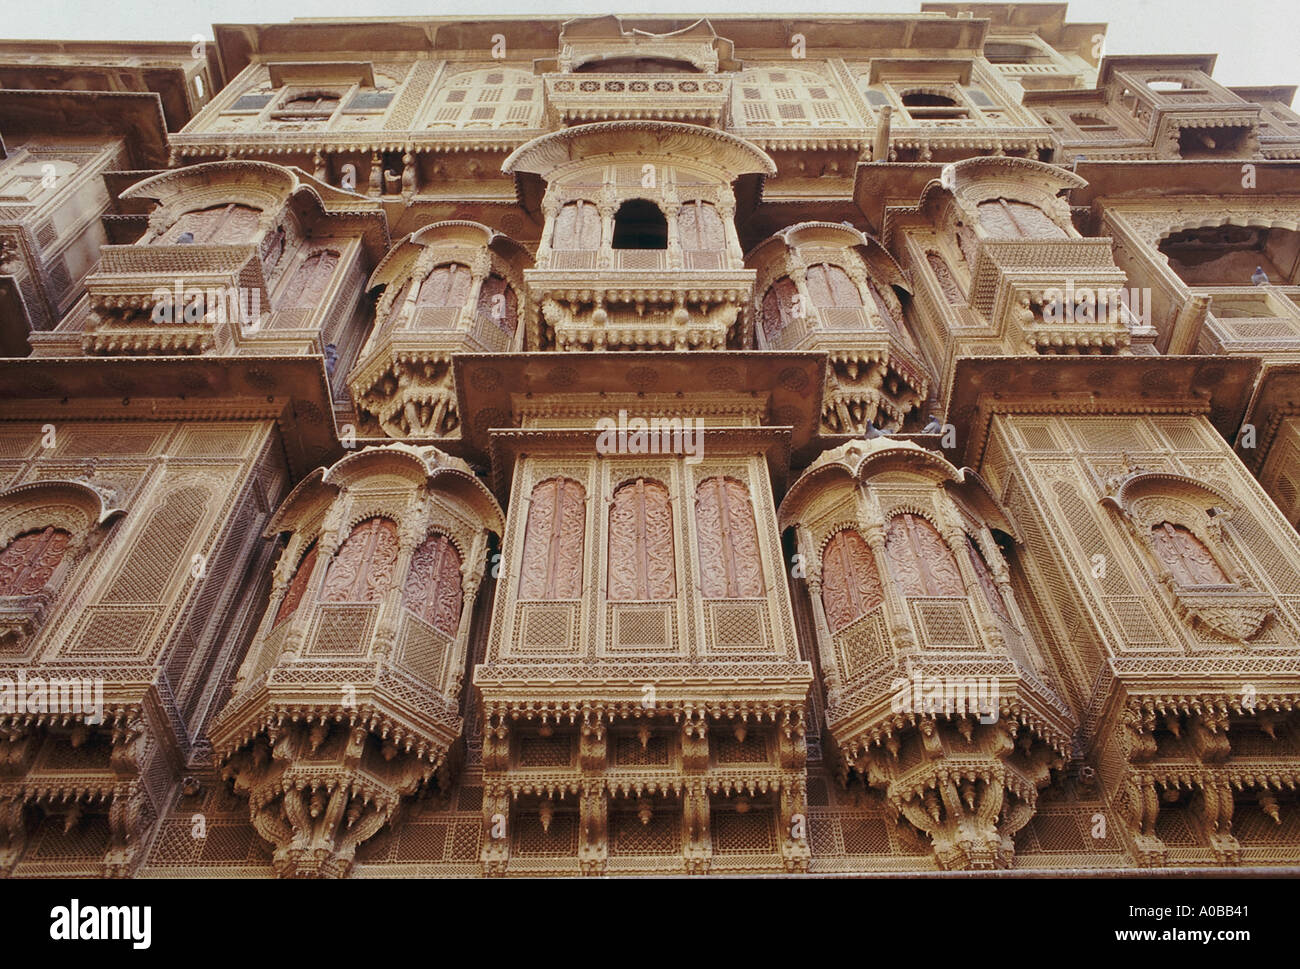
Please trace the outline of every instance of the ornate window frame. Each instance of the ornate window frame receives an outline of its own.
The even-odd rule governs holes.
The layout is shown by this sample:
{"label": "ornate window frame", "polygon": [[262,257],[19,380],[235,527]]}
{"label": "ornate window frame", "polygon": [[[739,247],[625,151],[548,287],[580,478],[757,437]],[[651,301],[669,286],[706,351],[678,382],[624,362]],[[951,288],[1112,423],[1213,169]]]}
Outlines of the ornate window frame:
{"label": "ornate window frame", "polygon": [[0,551],[23,534],[51,527],[67,532],[70,538],[59,565],[40,591],[27,596],[0,596],[0,648],[13,653],[42,626],[51,609],[88,553],[96,547],[113,522],[126,512],[116,505],[116,491],[94,486],[82,481],[51,479],[16,486],[0,492]]}
{"label": "ornate window frame", "polygon": [[[1118,513],[1145,551],[1148,566],[1177,614],[1188,623],[1204,625],[1217,634],[1244,643],[1257,634],[1277,606],[1271,596],[1261,593],[1240,559],[1231,551],[1224,535],[1224,523],[1231,520],[1234,504],[1228,496],[1212,486],[1181,474],[1135,470],[1109,483],[1109,492],[1101,502]],[[1183,527],[1202,544],[1230,581],[1224,584],[1190,586],[1179,582],[1157,553],[1152,528],[1164,522]]]}

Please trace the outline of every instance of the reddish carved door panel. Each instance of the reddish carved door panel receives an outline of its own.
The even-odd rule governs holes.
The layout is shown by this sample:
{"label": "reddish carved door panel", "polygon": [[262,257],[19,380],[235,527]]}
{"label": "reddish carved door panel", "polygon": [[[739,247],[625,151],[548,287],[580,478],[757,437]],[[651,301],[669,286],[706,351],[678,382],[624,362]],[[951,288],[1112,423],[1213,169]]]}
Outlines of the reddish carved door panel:
{"label": "reddish carved door panel", "polygon": [[458,630],[462,605],[461,558],[454,545],[444,535],[432,535],[416,549],[404,588],[404,601],[407,608],[449,636],[454,636]]}
{"label": "reddish carved door panel", "polygon": [[513,334],[516,330],[518,318],[518,300],[515,292],[503,277],[493,274],[485,279],[480,290],[477,313],[480,319],[492,319],[506,334]]}
{"label": "reddish carved door panel", "polygon": [[317,556],[317,548],[314,543],[299,563],[272,626],[277,626],[295,612],[302,600],[315,567]]}
{"label": "reddish carved door panel", "polygon": [[62,561],[71,537],[68,532],[50,526],[42,530],[29,532],[14,539],[0,554],[0,596],[26,596],[35,594],[45,587]]}
{"label": "reddish carved door panel", "polygon": [[471,281],[471,272],[468,266],[456,262],[433,269],[423,282],[416,303],[422,306],[453,307],[462,307],[468,298]]}
{"label": "reddish carved door panel", "polygon": [[171,228],[157,242],[174,246],[187,231],[193,237],[190,241],[194,244],[240,244],[249,242],[256,231],[260,215],[258,210],[234,203],[226,205],[183,214]]}
{"label": "reddish carved door panel", "polygon": [[555,250],[592,250],[599,248],[601,236],[601,220],[599,212],[593,203],[583,200],[579,200],[562,205],[557,217],[551,245]]}
{"label": "reddish carved door panel", "polygon": [[713,204],[699,200],[682,204],[678,214],[678,227],[681,246],[684,252],[699,251],[723,251],[726,247],[726,238],[724,225],[721,217]]}
{"label": "reddish carved door panel", "polygon": [[671,599],[675,594],[675,573],[671,507],[667,488],[658,482],[640,479],[621,487],[615,492],[610,510],[608,553],[608,598],[613,601]]}
{"label": "reddish carved door panel", "polygon": [[978,205],[980,224],[991,238],[1022,238],[1043,239],[1066,238],[1068,234],[1041,210],[1032,204],[1006,199],[990,199]]}
{"label": "reddish carved door panel", "polygon": [[318,250],[309,254],[305,260],[299,265],[290,279],[281,298],[283,307],[312,307],[327,290],[339,258],[339,254],[331,250]]}
{"label": "reddish carved door panel", "polygon": [[1011,624],[1011,619],[1000,589],[981,553],[973,541],[968,537],[968,551],[971,562],[984,594],[991,608],[998,618],[1007,624]]}
{"label": "reddish carved door panel", "polygon": [[921,516],[905,513],[892,518],[886,533],[886,551],[894,576],[905,596],[965,596],[965,589],[956,560],[946,542],[930,522]]}
{"label": "reddish carved door panel", "polygon": [[833,632],[851,623],[879,605],[883,597],[882,586],[870,548],[857,531],[845,530],[837,533],[827,544],[823,552],[822,567],[822,599],[828,622]]}
{"label": "reddish carved door panel", "polygon": [[818,264],[809,267],[806,272],[806,280],[809,294],[815,306],[828,308],[847,307],[862,307],[862,300],[860,292],[847,272],[840,267],[830,264]]}
{"label": "reddish carved door panel", "polygon": [[761,597],[764,593],[757,531],[750,496],[744,484],[731,478],[713,477],[701,482],[696,491],[696,526],[701,575],[701,587],[705,597],[714,598]]}
{"label": "reddish carved door panel", "polygon": [[585,522],[585,489],[578,482],[565,478],[553,478],[539,483],[532,491],[525,533],[519,596],[523,599],[576,599],[580,596]]}
{"label": "reddish carved door panel", "polygon": [[410,290],[411,280],[407,279],[398,292],[391,305],[383,322],[383,330],[388,331],[396,326]]}
{"label": "reddish carved door panel", "polygon": [[1185,586],[1229,584],[1229,580],[1206,546],[1184,526],[1163,522],[1153,526],[1152,531],[1157,555],[1173,574],[1178,583]]}
{"label": "reddish carved door panel", "polygon": [[950,268],[942,254],[930,249],[926,254],[928,262],[937,279],[946,299],[951,303],[962,303],[963,299],[961,291],[953,276]]}
{"label": "reddish carved door panel", "polygon": [[767,291],[764,297],[762,307],[762,318],[764,333],[770,342],[794,317],[793,309],[798,292],[796,284],[788,277],[780,277]]}
{"label": "reddish carved door panel", "polygon": [[328,573],[322,595],[322,602],[376,602],[383,596],[391,584],[398,551],[397,529],[392,521],[382,518],[373,518],[359,524],[337,553]]}

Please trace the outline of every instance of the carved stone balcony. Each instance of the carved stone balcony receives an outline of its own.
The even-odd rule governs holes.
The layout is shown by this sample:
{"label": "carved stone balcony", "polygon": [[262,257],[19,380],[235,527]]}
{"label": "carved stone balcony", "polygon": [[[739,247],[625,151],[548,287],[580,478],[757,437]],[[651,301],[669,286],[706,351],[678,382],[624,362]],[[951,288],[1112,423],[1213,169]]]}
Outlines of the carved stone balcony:
{"label": "carved stone balcony", "polygon": [[245,245],[103,246],[99,268],[85,280],[93,313],[83,330],[83,351],[96,354],[181,354],[231,350],[240,342],[242,328],[259,324],[270,304],[257,245]]}
{"label": "carved stone balcony", "polygon": [[457,435],[460,421],[451,373],[452,354],[470,352],[503,352],[512,349],[520,332],[522,279],[519,268],[527,262],[527,253],[513,241],[481,224],[467,221],[448,221],[425,226],[394,247],[373,273],[368,286],[386,286],[376,308],[375,326],[348,378],[349,387],[360,412],[392,438],[441,438]]}
{"label": "carved stone balcony", "polygon": [[[597,275],[554,269],[525,271],[530,299],[541,308],[537,318],[531,321],[530,345],[567,350],[620,349],[726,349],[745,345],[751,323],[742,309],[752,301],[754,271],[745,269],[648,271],[642,268],[605,270]],[[614,252],[626,263],[667,255],[654,250],[623,250]]]}
{"label": "carved stone balcony", "polygon": [[[1034,815],[1038,793],[1067,759],[1074,727],[1069,709],[1044,682],[1045,669],[1017,604],[1008,571],[986,526],[976,530],[956,508],[977,509],[994,528],[1013,528],[977,477],[958,472],[939,456],[908,442],[854,441],[821,455],[792,487],[780,507],[780,526],[793,526],[807,567],[808,602],[827,693],[826,715],[841,780],[880,789],[890,809],[931,843],[937,861],[944,869],[1009,867],[1014,854],[1014,835]],[[932,480],[931,497],[918,504],[918,491],[906,481]]]}
{"label": "carved stone balcony", "polygon": [[1001,241],[987,238],[980,242],[971,287],[970,306],[986,318],[999,337],[1009,338],[1023,353],[1112,353],[1128,348],[1137,321],[1118,294],[1126,285],[1126,275],[1113,262],[1110,238],[1077,239]]}
{"label": "carved stone balcony", "polygon": [[565,124],[632,119],[675,121],[716,126],[723,119],[731,94],[731,78],[724,76],[645,74],[549,74],[544,79],[547,101]]}
{"label": "carved stone balcony", "polygon": [[362,450],[305,479],[283,504],[268,529],[268,537],[287,531],[293,533],[276,571],[271,602],[235,684],[234,697],[210,728],[214,750],[236,792],[249,798],[252,824],[275,847],[274,866],[279,875],[340,877],[349,871],[356,848],[390,821],[402,798],[423,790],[444,794],[459,761],[459,704],[469,623],[485,557],[487,530],[501,531],[500,508],[463,462],[432,449],[393,445]]}

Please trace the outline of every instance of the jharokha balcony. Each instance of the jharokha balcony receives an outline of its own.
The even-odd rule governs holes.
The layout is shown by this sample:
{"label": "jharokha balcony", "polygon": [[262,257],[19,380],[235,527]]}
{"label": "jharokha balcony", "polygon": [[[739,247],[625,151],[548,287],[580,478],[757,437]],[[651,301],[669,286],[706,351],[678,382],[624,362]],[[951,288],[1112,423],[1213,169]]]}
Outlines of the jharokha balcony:
{"label": "jharokha balcony", "polygon": [[461,757],[461,724],[457,702],[463,683],[470,619],[483,570],[489,532],[501,534],[501,513],[495,500],[464,463],[434,449],[394,445],[363,450],[309,476],[287,498],[268,528],[268,536],[289,536],[275,573],[270,604],[234,686],[234,696],[212,727],[214,749],[236,792],[248,798],[253,826],[275,847],[274,864],[279,875],[346,875],[358,846],[381,829],[406,796],[445,794]]}

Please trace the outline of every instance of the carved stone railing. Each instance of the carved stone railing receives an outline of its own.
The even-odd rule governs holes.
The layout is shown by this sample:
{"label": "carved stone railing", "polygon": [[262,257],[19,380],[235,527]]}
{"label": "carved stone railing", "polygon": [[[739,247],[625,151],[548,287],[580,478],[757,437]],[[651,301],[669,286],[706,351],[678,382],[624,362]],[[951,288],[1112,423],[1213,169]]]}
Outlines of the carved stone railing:
{"label": "carved stone railing", "polygon": [[668,120],[710,125],[719,124],[731,96],[731,78],[724,76],[675,76],[659,74],[609,74],[589,75],[565,73],[545,75],[544,80],[547,100],[566,124],[629,119]]}
{"label": "carved stone railing", "polygon": [[751,304],[755,273],[744,269],[655,271],[651,269],[609,269],[596,276],[571,270],[525,270],[530,301],[540,309],[536,317],[530,317],[529,345],[571,349],[724,349],[744,344],[749,325],[744,309]]}
{"label": "carved stone railing", "polygon": [[1188,292],[1193,297],[1202,296],[1209,297],[1210,303],[1198,348],[1204,352],[1251,354],[1266,351],[1300,354],[1300,287],[1242,285],[1235,287],[1189,287]]}
{"label": "carved stone railing", "polygon": [[224,352],[238,346],[245,328],[259,326],[271,307],[257,245],[103,246],[99,268],[87,277],[86,284],[92,313],[83,328],[82,345],[86,353],[154,353],[165,354],[198,353],[214,349]]}

